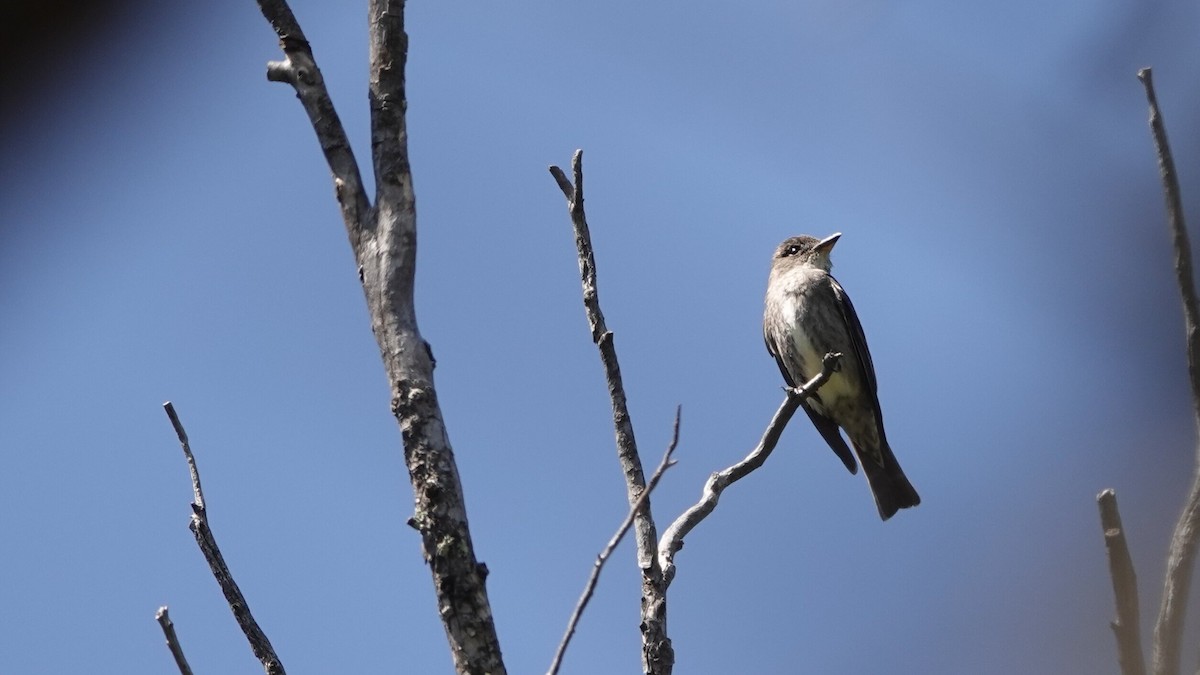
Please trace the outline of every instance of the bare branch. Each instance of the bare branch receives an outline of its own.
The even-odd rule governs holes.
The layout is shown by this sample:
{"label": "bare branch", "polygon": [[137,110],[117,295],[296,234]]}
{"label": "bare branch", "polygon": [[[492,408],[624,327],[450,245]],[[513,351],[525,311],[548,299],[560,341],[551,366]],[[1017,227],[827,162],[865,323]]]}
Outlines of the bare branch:
{"label": "bare branch", "polygon": [[1105,489],[1097,497],[1116,605],[1116,617],[1110,624],[1117,643],[1118,660],[1121,668],[1122,675],[1145,675],[1146,671],[1140,632],[1140,616],[1137,581],[1118,507],[1115,492],[1111,489]]}
{"label": "bare branch", "polygon": [[309,44],[286,0],[258,0],[260,9],[280,39],[280,46],[286,57],[284,61],[268,63],[267,76],[270,81],[285,82],[293,87],[310,120],[335,181],[335,193],[352,240],[356,240],[361,230],[368,226],[370,209],[358,166],[346,133],[327,90]]}
{"label": "bare branch", "polygon": [[[1193,395],[1193,409],[1197,424],[1200,425],[1200,318],[1192,266],[1190,244],[1183,213],[1179,184],[1162,117],[1154,90],[1151,70],[1146,68],[1139,71],[1138,76],[1145,88],[1150,111],[1149,121],[1156,149],[1164,191],[1168,221],[1172,235],[1175,258],[1175,269],[1183,306],[1187,347],[1188,369]],[[1198,445],[1196,466],[1192,485],[1183,511],[1175,528],[1169,553],[1162,601],[1154,635],[1153,667],[1156,675],[1175,675],[1179,673],[1182,636],[1200,524],[1200,445]]]}
{"label": "bare branch", "polygon": [[656,487],[665,471],[677,463],[670,458],[678,445],[681,409],[677,407],[673,428],[672,438],[662,459],[652,475],[646,489],[642,493],[637,502],[632,506],[616,532],[607,545],[597,557],[583,593],[572,613],[565,633],[557,649],[547,675],[556,675],[560,668],[562,659],[583,613],[595,589],[602,569],[629,529],[643,502]]}
{"label": "bare branch", "polygon": [[1155,675],[1177,675],[1180,671],[1180,658],[1182,647],[1182,636],[1195,558],[1198,530],[1200,526],[1200,474],[1194,477],[1183,511],[1174,530],[1168,556],[1161,606],[1154,633],[1153,667]]}
{"label": "bare branch", "polygon": [[168,401],[164,405],[165,410],[181,444],[189,470],[194,496],[194,506],[203,512],[205,506],[199,473],[186,433],[172,403]]}
{"label": "bare branch", "polygon": [[268,65],[268,78],[292,84],[308,114],[334,176],[335,190],[349,236],[372,324],[392,393],[391,409],[402,431],[405,458],[415,496],[414,516],[408,521],[421,535],[423,552],[431,570],[438,606],[458,673],[505,673],[485,583],[486,567],[477,561],[468,526],[464,495],[433,382],[434,361],[431,347],[419,334],[414,303],[417,231],[413,185],[407,147],[405,71],[408,41],[405,31],[403,0],[369,0],[370,65],[369,86],[373,167],[376,187],[375,208],[369,205],[354,158],[309,46],[284,0],[259,0],[260,9],[278,33],[287,61]]}
{"label": "bare branch", "polygon": [[1189,237],[1184,217],[1181,193],[1176,170],[1153,85],[1151,68],[1144,68],[1137,73],[1145,88],[1150,110],[1149,121],[1156,149],[1164,192],[1168,223],[1172,235],[1177,281],[1181,294],[1187,337],[1187,351],[1189,374],[1192,387],[1194,413],[1200,422],[1200,312],[1194,278]]}
{"label": "bare branch", "polygon": [[612,406],[618,456],[626,480],[627,498],[631,506],[641,504],[634,520],[637,557],[642,574],[642,607],[643,673],[669,674],[673,667],[674,655],[666,629],[665,589],[656,554],[656,529],[652,517],[649,497],[643,498],[646,487],[642,464],[638,453],[612,334],[607,328],[599,305],[595,261],[584,206],[582,150],[576,150],[572,162],[574,185],[556,165],[549,169],[566,198],[574,229],[586,314],[590,325],[593,342],[598,346],[605,371]]}
{"label": "bare branch", "polygon": [[[593,341],[599,348],[611,399],[618,454],[628,487],[628,500],[631,505],[638,502],[645,487],[645,479],[627,406],[627,402],[612,334],[607,328],[598,298],[596,267],[584,206],[582,159],[582,150],[576,150],[572,162],[575,178],[574,188],[559,167],[551,167],[551,171],[567,198],[575,234],[583,292],[583,299]],[[653,565],[654,525],[650,517],[649,501],[645,500],[643,510],[635,519],[638,544],[639,568],[648,569]]]}
{"label": "bare branch", "polygon": [[169,649],[181,674],[182,675],[192,675],[192,672],[179,643],[173,623],[169,616],[168,607],[163,605],[156,612],[155,617],[162,629]]}
{"label": "bare branch", "polygon": [[255,657],[259,659],[268,675],[284,675],[285,671],[267,637],[253,617],[246,601],[225,562],[209,526],[201,490],[199,475],[187,436],[171,402],[164,403],[164,408],[172,423],[187,460],[191,474],[194,494],[193,513],[189,526],[238,623],[250,644]]}
{"label": "bare branch", "polygon": [[677,518],[666,530],[658,546],[658,552],[665,586],[669,586],[675,575],[674,554],[682,548],[686,535],[713,511],[723,490],[763,465],[777,444],[782,432],[802,401],[812,395],[837,369],[841,353],[829,353],[824,356],[822,370],[800,388],[789,389],[785,399],[775,414],[757,446],[741,461],[725,469],[712,474],[704,486],[701,499]]}

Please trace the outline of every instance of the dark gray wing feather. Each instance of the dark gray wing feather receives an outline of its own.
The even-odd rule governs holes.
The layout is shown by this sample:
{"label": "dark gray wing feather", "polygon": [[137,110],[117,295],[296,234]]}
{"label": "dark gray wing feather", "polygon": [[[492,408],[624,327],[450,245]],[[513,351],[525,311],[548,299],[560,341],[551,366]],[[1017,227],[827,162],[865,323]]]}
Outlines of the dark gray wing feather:
{"label": "dark gray wing feather", "polygon": [[770,327],[764,322],[764,341],[769,354],[774,357],[778,367],[782,375],[789,387],[797,387],[787,367],[780,348],[775,342],[774,336]]}
{"label": "dark gray wing feather", "polygon": [[877,426],[883,446],[887,447],[882,420],[881,410],[878,400],[876,375],[862,326],[855,309],[847,293],[834,278],[830,276],[835,295],[839,301],[839,306],[847,327],[854,353],[852,356],[856,358],[864,377],[870,396],[870,402],[873,406],[873,411]]}
{"label": "dark gray wing feather", "polygon": [[[857,463],[852,452],[841,435],[838,426],[830,419],[812,410],[805,402],[801,402],[801,406],[823,438],[847,468],[851,474],[856,474],[858,469]],[[774,358],[788,386],[794,388],[798,386],[788,369],[780,345],[777,345],[772,330],[764,324],[764,340],[768,351]]]}
{"label": "dark gray wing feather", "polygon": [[856,474],[858,469],[857,463],[853,454],[843,438],[836,423],[811,409],[806,403],[802,402],[801,406],[807,414],[814,425],[830,447],[844,464],[851,474]]}

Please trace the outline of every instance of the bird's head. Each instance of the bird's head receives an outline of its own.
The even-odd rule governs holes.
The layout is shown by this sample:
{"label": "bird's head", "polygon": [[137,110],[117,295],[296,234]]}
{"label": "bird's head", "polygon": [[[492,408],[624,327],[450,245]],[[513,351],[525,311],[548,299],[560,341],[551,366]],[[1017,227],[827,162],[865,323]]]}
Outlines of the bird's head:
{"label": "bird's head", "polygon": [[777,247],[773,259],[773,269],[785,269],[797,266],[812,266],[827,272],[831,270],[832,265],[829,254],[842,233],[835,233],[820,240],[814,237],[806,235],[791,237],[785,240]]}

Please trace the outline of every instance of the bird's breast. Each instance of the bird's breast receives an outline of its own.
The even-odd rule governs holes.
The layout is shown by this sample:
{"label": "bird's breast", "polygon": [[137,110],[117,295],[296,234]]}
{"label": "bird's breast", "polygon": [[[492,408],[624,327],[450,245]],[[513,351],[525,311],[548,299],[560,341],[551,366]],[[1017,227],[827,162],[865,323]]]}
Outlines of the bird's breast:
{"label": "bird's breast", "polygon": [[819,390],[820,401],[811,401],[815,408],[836,407],[843,401],[857,400],[860,390],[858,374],[853,361],[854,355],[845,353],[852,349],[850,340],[845,328],[844,320],[836,310],[836,306],[824,307],[810,293],[815,289],[810,286],[785,295],[779,307],[787,327],[787,332],[792,348],[792,352],[797,358],[800,372],[794,374],[799,386],[820,372],[825,354],[832,352],[840,352],[844,354],[838,369]]}

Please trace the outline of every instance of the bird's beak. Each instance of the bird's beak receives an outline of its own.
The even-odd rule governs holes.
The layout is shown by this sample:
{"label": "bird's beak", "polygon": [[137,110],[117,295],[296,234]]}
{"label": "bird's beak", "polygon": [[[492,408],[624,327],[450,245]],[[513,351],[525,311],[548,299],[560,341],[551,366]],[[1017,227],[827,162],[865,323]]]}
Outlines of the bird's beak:
{"label": "bird's beak", "polygon": [[827,254],[831,251],[833,247],[842,235],[838,232],[828,236],[816,244],[813,250],[818,253]]}

